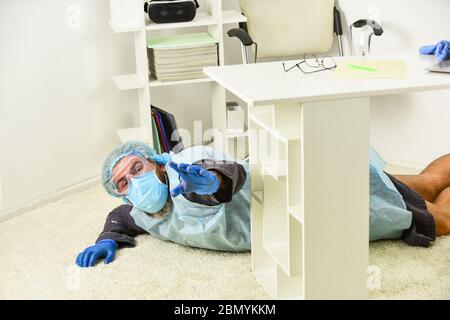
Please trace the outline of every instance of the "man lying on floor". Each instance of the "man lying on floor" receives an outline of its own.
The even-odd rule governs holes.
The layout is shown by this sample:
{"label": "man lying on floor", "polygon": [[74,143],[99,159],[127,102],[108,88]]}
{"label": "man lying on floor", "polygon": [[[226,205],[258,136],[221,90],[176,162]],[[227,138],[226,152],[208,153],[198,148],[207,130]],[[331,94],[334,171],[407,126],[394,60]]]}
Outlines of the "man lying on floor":
{"label": "man lying on floor", "polygon": [[[193,247],[224,251],[250,251],[250,194],[248,164],[234,162],[205,147],[189,148],[175,155],[159,155],[147,145],[139,142],[128,142],[116,148],[105,161],[102,173],[104,187],[110,195],[122,198],[126,204],[119,206],[109,214],[103,231],[94,245],[87,248],[77,256],[76,263],[82,267],[94,266],[98,259],[105,258],[106,265],[114,260],[116,250],[121,247],[135,245],[134,236],[147,233],[158,238]],[[436,160],[420,174],[415,176],[392,176],[384,172],[375,154],[371,149],[370,174],[370,240],[389,239],[402,239],[410,245],[428,247],[436,236],[450,234],[450,155]]]}

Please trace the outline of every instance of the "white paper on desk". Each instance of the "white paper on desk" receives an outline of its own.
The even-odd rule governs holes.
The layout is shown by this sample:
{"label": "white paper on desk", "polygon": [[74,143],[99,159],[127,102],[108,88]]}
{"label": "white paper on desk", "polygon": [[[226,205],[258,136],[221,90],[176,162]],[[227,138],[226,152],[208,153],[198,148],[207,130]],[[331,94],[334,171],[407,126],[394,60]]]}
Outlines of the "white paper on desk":
{"label": "white paper on desk", "polygon": [[354,60],[342,60],[337,63],[337,68],[332,71],[332,76],[337,78],[358,79],[402,79],[406,78],[406,64],[404,60],[360,60],[356,59]]}

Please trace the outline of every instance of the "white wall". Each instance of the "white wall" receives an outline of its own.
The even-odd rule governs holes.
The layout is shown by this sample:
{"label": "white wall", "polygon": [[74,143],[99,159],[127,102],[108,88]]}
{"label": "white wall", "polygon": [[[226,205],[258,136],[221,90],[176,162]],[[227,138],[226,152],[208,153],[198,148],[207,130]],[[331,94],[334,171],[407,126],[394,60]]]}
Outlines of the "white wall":
{"label": "white wall", "polygon": [[[372,125],[371,132],[372,144],[388,162],[408,165],[414,167],[421,168],[437,157],[450,152],[450,90],[375,98],[372,101],[371,115]],[[450,0],[339,0],[339,4],[345,13],[347,20],[352,22],[361,17],[371,15],[379,16],[386,33],[381,38],[373,40],[373,53],[385,53],[410,50],[417,50],[421,45],[434,43],[443,39],[450,39]]]}
{"label": "white wall", "polygon": [[[119,142],[114,129],[133,126],[137,122],[136,97],[132,92],[118,93],[111,80],[112,75],[133,72],[133,38],[128,35],[115,35],[108,26],[109,7],[107,0],[0,0],[0,217],[10,210],[50,195],[60,190],[98,176],[103,159],[111,148]],[[387,160],[421,166],[439,155],[450,152],[450,125],[450,91],[375,98],[372,105],[372,143]],[[380,9],[382,23],[386,31],[382,38],[373,40],[373,52],[388,52],[417,49],[420,45],[450,37],[450,21],[447,17],[450,10],[450,0],[339,0],[349,22]],[[181,127],[192,128],[195,120],[203,121],[204,129],[211,126],[209,102],[209,84],[152,89],[152,102],[174,113]],[[226,63],[240,63],[240,51],[237,40],[227,40]],[[80,9],[80,30],[67,29],[68,9],[74,5]],[[238,8],[238,0],[223,0],[224,8]]]}
{"label": "white wall", "polygon": [[[99,176],[103,160],[111,149],[120,142],[115,133],[116,128],[126,128],[138,125],[137,99],[136,92],[118,92],[111,79],[113,75],[127,74],[135,71],[133,36],[127,34],[115,35],[109,26],[109,0],[0,0],[0,219],[19,209],[41,201],[68,187],[76,186]],[[195,85],[156,89],[152,91],[152,103],[173,112],[177,117],[180,126],[192,130],[194,121],[202,121],[206,130],[212,125],[209,107],[209,84]],[[224,8],[237,7],[237,2],[228,1],[224,2]],[[228,52],[239,50],[239,44],[232,42]],[[79,11],[79,28],[76,28],[76,12]]]}
{"label": "white wall", "polygon": [[[127,127],[132,123],[133,115],[128,107],[133,99],[132,95],[119,95],[111,80],[113,74],[125,71],[133,65],[130,61],[133,46],[131,38],[116,36],[108,26],[109,6],[107,0],[0,0],[0,168],[1,182],[0,215],[8,211],[99,175],[101,164],[108,151],[118,142],[115,133],[116,127]],[[79,29],[77,25],[77,10],[80,14]]]}

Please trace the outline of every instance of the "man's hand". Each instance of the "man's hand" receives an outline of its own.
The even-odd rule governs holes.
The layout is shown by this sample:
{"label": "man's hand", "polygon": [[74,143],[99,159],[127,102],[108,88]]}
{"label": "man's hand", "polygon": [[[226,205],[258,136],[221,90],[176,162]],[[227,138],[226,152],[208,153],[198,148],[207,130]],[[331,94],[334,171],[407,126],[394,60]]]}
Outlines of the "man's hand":
{"label": "man's hand", "polygon": [[150,157],[150,160],[153,161],[158,164],[161,165],[165,166],[170,160],[170,154],[166,153],[162,153],[164,154],[156,154]]}
{"label": "man's hand", "polygon": [[199,165],[179,164],[172,161],[168,163],[170,167],[179,173],[181,182],[171,191],[171,196],[176,197],[185,193],[195,193],[201,195],[207,195],[216,193],[219,189],[220,185],[220,181],[216,174],[200,167]]}
{"label": "man's hand", "polygon": [[118,246],[116,241],[109,239],[105,239],[100,241],[99,241],[94,245],[87,248],[77,256],[76,264],[81,267],[90,267],[94,266],[97,260],[101,258],[105,258],[104,263],[107,264],[111,263],[114,259],[116,250],[117,250]]}

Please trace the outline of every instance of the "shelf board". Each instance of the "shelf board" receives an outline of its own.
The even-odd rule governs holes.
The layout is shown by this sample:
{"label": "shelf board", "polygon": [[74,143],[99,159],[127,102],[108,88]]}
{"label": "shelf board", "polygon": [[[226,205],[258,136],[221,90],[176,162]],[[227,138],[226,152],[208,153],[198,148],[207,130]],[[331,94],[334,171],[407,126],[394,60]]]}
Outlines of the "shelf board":
{"label": "shelf board", "polygon": [[277,279],[276,270],[272,270],[268,270],[258,271],[254,271],[255,278],[256,278],[258,282],[262,285],[265,290],[269,292],[272,297],[275,297],[277,293]]}
{"label": "shelf board", "polygon": [[142,24],[136,25],[129,25],[121,26],[114,24],[110,19],[109,24],[110,26],[115,33],[120,33],[137,32],[141,30],[142,30],[143,26]]}
{"label": "shelf board", "polygon": [[[286,300],[304,300],[304,296],[302,294],[303,282],[301,277],[299,276],[293,276],[289,278],[289,283],[284,283],[280,285],[282,286],[281,290],[278,290],[278,294],[277,299]],[[277,285],[278,287],[278,283],[277,281]],[[276,280],[279,281],[279,279]]]}
{"label": "shelf board", "polygon": [[270,163],[266,163],[261,165],[261,174],[264,175],[268,175],[272,177],[276,180],[278,181],[279,179],[287,176],[287,170],[280,165],[277,166],[275,161]]}
{"label": "shelf board", "polygon": [[289,207],[289,213],[302,224],[304,223],[304,217],[303,210],[301,206],[291,206],[293,207]]}
{"label": "shelf board", "polygon": [[242,132],[229,132],[227,133],[227,137],[228,139],[239,138],[244,138],[248,137],[248,131],[244,131]]}
{"label": "shelf board", "polygon": [[[157,24],[151,21],[146,18],[146,22],[145,29],[150,31],[153,30],[162,30],[182,28],[195,27],[215,25],[219,24],[218,20],[208,13],[206,12],[198,11],[196,17],[191,21],[187,22],[169,23]],[[222,13],[222,18],[221,20],[222,24],[227,24],[245,22],[247,21],[247,18],[240,13],[239,11],[235,10],[223,10]]]}
{"label": "shelf board", "polygon": [[262,206],[263,206],[264,200],[264,192],[262,191],[252,191],[251,194],[252,198],[259,204]]}
{"label": "shelf board", "polygon": [[151,21],[146,18],[145,30],[151,31],[152,30],[164,30],[181,28],[196,27],[204,26],[217,25],[218,21],[213,16],[206,12],[198,11],[196,17],[191,21],[187,22],[167,23],[163,23],[157,24]]}
{"label": "shelf board", "polygon": [[120,129],[116,130],[116,132],[118,136],[122,143],[134,140],[149,143],[150,138],[146,129],[142,127],[138,127],[136,128],[132,128]]}
{"label": "shelf board", "polygon": [[204,77],[206,78],[191,79],[187,80],[167,81],[162,81],[154,79],[150,79],[149,83],[150,87],[162,87],[166,86],[183,85],[190,84],[207,83],[212,82],[212,79],[208,77]]}
{"label": "shelf board", "polygon": [[278,140],[285,144],[287,144],[300,141],[301,137],[301,129],[297,130],[289,130],[275,129],[274,126],[273,113],[269,110],[252,110],[249,116],[250,120],[257,124],[260,127]]}
{"label": "shelf board", "polygon": [[222,11],[222,23],[224,24],[239,23],[243,22],[247,22],[247,18],[238,11],[234,10],[226,10]]}
{"label": "shelf board", "polygon": [[274,129],[273,111],[271,109],[259,107],[258,109],[252,109],[250,114],[249,115],[250,118],[257,124],[264,129],[270,131],[268,130],[273,131]]}
{"label": "shelf board", "polygon": [[115,76],[114,75],[113,80],[118,89],[122,91],[127,90],[138,89],[145,88],[146,84],[145,78],[137,74],[130,74],[128,75]]}
{"label": "shelf board", "polygon": [[277,263],[283,270],[286,274],[290,275],[289,260],[289,244],[286,240],[286,242],[281,242],[267,243],[263,245],[264,249]]}

